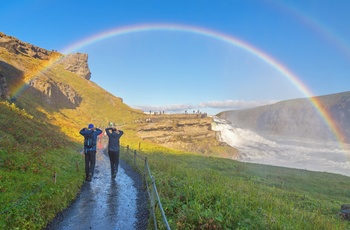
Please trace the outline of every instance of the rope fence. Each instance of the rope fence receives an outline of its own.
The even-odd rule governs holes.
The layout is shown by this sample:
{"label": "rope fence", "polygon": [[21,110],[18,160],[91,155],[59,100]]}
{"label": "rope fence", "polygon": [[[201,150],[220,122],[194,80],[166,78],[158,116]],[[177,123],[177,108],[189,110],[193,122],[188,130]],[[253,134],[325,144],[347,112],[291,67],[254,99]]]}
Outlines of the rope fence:
{"label": "rope fence", "polygon": [[[156,215],[157,207],[158,207],[162,217],[163,224],[164,224],[166,229],[170,230],[170,228],[160,200],[158,192],[156,186],[155,179],[152,175],[151,171],[148,164],[147,157],[143,157],[138,154],[137,154],[136,150],[131,150],[128,145],[126,148],[126,155],[129,159],[133,161],[134,166],[136,166],[140,171],[143,175],[147,190],[150,202],[150,207],[151,215],[153,219],[154,227],[154,229],[158,229],[157,219]],[[141,164],[145,165],[143,170],[140,166],[139,166]],[[139,164],[137,163],[140,162]]]}

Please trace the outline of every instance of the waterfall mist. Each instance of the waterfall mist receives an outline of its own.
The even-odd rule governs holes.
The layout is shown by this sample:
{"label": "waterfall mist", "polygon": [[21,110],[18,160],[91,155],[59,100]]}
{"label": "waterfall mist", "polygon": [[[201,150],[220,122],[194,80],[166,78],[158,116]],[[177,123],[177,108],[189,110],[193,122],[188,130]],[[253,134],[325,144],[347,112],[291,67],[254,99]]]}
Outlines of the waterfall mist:
{"label": "waterfall mist", "polygon": [[285,135],[275,135],[258,133],[247,128],[243,128],[238,126],[218,117],[214,117],[214,123],[212,126],[213,130],[218,131],[220,135],[221,141],[225,142],[229,145],[239,150],[239,161],[248,162],[294,168],[335,173],[350,176],[350,154],[340,147],[338,142],[330,140],[326,141],[322,141],[315,139],[310,139],[298,137],[289,137]]}

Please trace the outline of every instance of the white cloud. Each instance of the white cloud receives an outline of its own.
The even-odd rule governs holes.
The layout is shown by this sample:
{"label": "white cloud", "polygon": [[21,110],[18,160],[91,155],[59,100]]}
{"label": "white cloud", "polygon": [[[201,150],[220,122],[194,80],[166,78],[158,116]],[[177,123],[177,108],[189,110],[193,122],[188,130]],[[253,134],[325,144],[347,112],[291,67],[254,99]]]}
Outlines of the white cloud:
{"label": "white cloud", "polygon": [[159,111],[174,112],[184,112],[185,110],[189,110],[195,108],[195,106],[188,104],[175,104],[171,105],[164,105],[160,106],[156,105],[145,105],[131,106],[134,108],[142,110],[146,112],[150,112],[148,111],[155,112]]}
{"label": "white cloud", "polygon": [[134,108],[142,110],[146,112],[152,111],[150,112],[157,112],[162,111],[169,112],[184,112],[186,111],[191,112],[192,110],[205,109],[203,108],[211,109],[234,110],[238,110],[256,107],[264,105],[276,103],[278,101],[254,101],[234,100],[227,100],[223,101],[214,101],[202,102],[196,105],[188,104],[184,104],[162,105],[145,105],[131,106]]}
{"label": "white cloud", "polygon": [[278,101],[254,101],[234,100],[226,100],[224,101],[215,101],[203,102],[199,103],[199,106],[202,108],[210,108],[221,109],[238,110],[256,107],[264,105],[276,103]]}

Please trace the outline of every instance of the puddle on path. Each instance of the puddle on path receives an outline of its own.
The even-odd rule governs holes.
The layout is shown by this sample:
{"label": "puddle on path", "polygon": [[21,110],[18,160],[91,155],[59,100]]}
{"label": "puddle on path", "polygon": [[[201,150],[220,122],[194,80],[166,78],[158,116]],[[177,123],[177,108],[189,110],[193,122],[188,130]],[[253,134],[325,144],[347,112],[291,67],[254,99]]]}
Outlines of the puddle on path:
{"label": "puddle on path", "polygon": [[112,180],[110,173],[110,168],[109,157],[103,153],[102,149],[99,149],[96,155],[96,162],[95,173],[91,182],[85,182],[77,199],[63,214],[63,218],[59,223],[55,223],[50,229],[65,230],[72,229],[76,230],[83,229],[95,229],[114,230],[118,229],[122,230],[135,229],[135,225],[137,221],[136,215],[137,211],[137,190],[134,186],[133,180],[128,176],[126,174],[123,168],[119,165],[118,173],[116,178]]}

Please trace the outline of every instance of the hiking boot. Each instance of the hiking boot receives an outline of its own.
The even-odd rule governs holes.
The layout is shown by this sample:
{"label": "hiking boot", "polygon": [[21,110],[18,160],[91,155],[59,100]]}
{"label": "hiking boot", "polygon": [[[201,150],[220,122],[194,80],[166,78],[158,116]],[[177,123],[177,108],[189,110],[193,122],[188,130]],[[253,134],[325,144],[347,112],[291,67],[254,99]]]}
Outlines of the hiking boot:
{"label": "hiking boot", "polygon": [[116,173],[113,173],[112,176],[113,179],[116,178]]}
{"label": "hiking boot", "polygon": [[92,178],[92,174],[90,172],[87,178],[87,181],[90,182],[91,182]]}

